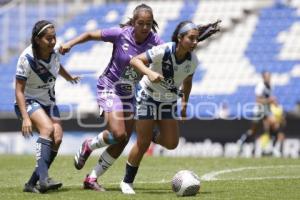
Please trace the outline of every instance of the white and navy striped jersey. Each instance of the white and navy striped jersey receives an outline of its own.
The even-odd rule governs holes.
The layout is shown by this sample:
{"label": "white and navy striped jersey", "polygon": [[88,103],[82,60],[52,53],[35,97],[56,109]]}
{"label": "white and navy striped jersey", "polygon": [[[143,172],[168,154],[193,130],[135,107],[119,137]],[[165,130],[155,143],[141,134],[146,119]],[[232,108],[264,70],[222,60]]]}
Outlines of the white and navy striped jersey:
{"label": "white and navy striped jersey", "polygon": [[178,99],[179,86],[180,87],[184,79],[195,72],[195,70],[198,65],[198,60],[194,53],[189,53],[185,59],[181,61],[178,61],[175,56],[176,43],[170,42],[157,46],[156,46],[146,52],[146,54],[150,64],[150,69],[163,75],[164,76],[164,80],[158,83],[154,83],[149,80],[147,76],[143,76],[142,80],[140,82],[141,87],[145,90],[147,94],[151,96],[154,100],[162,102],[172,102]]}
{"label": "white and navy striped jersey", "polygon": [[255,88],[255,94],[257,97],[270,98],[268,97],[272,96],[272,90],[271,86],[269,87],[262,81],[258,83]]}
{"label": "white and navy striped jersey", "polygon": [[33,99],[37,101],[41,104],[47,106],[55,104],[55,83],[60,67],[60,60],[59,56],[58,49],[55,49],[51,55],[49,61],[39,60],[35,60],[33,56],[32,47],[31,44],[23,51],[19,58],[17,65],[16,75],[16,79],[26,80],[25,93],[25,99]]}
{"label": "white and navy striped jersey", "polygon": [[[256,97],[261,97],[265,99],[267,99],[272,96],[272,90],[271,86],[272,85],[268,86],[262,81],[258,83],[255,88],[255,93]],[[259,105],[262,105],[257,103],[256,108],[255,106],[254,112],[258,112],[261,109],[263,109],[262,113],[263,112],[269,115],[270,112],[271,114],[271,107],[270,103],[263,104],[263,108],[260,108]]]}

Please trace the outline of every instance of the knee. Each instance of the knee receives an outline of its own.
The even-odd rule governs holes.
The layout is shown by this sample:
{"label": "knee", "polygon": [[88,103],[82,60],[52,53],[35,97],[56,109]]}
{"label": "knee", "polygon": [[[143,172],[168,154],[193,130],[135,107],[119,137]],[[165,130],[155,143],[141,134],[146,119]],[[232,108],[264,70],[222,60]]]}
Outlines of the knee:
{"label": "knee", "polygon": [[41,128],[40,133],[42,136],[45,136],[49,138],[53,138],[54,128],[55,127],[51,124],[47,125],[45,125],[45,126]]}
{"label": "knee", "polygon": [[59,147],[62,142],[63,134],[63,130],[60,124],[59,125],[55,124],[54,127],[54,133],[53,137],[54,145],[58,147]]}
{"label": "knee", "polygon": [[167,142],[164,144],[162,145],[169,150],[171,150],[175,149],[178,145],[178,140],[174,140],[176,141],[171,141]]}
{"label": "knee", "polygon": [[127,142],[127,140],[128,140],[126,131],[120,130],[112,130],[111,133],[115,141],[116,139],[117,143]]}
{"label": "knee", "polygon": [[55,138],[54,139],[54,144],[57,148],[61,145],[62,141],[62,137],[57,137]]}
{"label": "knee", "polygon": [[139,149],[139,150],[144,152],[147,151],[147,150],[150,145],[151,141],[141,140],[143,141],[137,141],[137,146]]}

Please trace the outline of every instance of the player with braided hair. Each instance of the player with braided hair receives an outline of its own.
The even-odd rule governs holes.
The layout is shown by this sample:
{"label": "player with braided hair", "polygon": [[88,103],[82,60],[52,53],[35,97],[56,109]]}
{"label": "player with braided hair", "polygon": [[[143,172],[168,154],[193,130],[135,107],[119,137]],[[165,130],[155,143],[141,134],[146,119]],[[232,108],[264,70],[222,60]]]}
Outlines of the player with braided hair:
{"label": "player with braided hair", "polygon": [[[144,75],[139,84],[136,96],[137,103],[136,110],[136,123],[137,139],[131,150],[127,161],[124,179],[120,183],[121,191],[125,194],[135,194],[133,187],[133,183],[143,156],[152,141],[163,146],[168,149],[175,149],[179,141],[179,135],[178,120],[180,119],[177,115],[177,98],[182,95],[181,103],[181,119],[185,119],[187,106],[192,85],[193,75],[198,64],[198,60],[193,51],[196,47],[200,39],[207,38],[217,32],[217,28],[209,29],[210,25],[201,29],[201,37],[199,27],[190,21],[183,21],[177,25],[172,37],[172,42],[167,43],[154,47],[147,51],[131,59],[130,63],[133,67]],[[153,131],[156,124],[159,129],[159,133],[154,136]],[[179,87],[181,87],[182,94],[178,96]]]}

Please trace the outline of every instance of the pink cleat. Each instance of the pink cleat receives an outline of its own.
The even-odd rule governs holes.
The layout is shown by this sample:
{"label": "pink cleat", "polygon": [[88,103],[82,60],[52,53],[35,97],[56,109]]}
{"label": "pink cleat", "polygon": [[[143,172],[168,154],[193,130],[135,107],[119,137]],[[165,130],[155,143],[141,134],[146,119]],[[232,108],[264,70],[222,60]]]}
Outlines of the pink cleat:
{"label": "pink cleat", "polygon": [[89,141],[90,143],[91,139],[86,139],[88,140],[85,140],[82,144],[81,148],[79,150],[76,154],[74,158],[74,164],[75,168],[79,170],[83,168],[85,164],[86,161],[92,152],[93,151],[89,148],[88,143]]}
{"label": "pink cleat", "polygon": [[96,178],[90,178],[89,175],[87,175],[83,183],[83,188],[85,189],[92,190],[100,192],[104,192],[105,190],[100,184],[99,185]]}

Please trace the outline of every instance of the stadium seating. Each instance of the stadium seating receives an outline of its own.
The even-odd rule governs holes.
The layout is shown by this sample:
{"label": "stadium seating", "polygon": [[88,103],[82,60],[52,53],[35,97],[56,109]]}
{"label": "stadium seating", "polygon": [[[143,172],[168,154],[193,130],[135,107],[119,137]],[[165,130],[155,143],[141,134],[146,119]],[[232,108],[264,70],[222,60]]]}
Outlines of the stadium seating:
{"label": "stadium seating", "polygon": [[[277,4],[272,1],[248,0],[224,0],[212,1],[208,0],[178,1],[167,0],[159,2],[155,1],[146,2],[153,8],[156,21],[160,28],[158,32],[165,41],[170,41],[171,35],[177,23],[183,20],[190,19],[197,23],[204,24],[221,18],[223,31],[213,39],[199,44],[199,48],[196,53],[201,63],[196,72],[190,101],[194,105],[202,104],[195,111],[188,110],[191,116],[213,116],[222,104],[226,103],[232,116],[243,116],[246,104],[255,102],[254,89],[255,85],[260,79],[260,73],[265,70],[271,71],[273,75],[272,81],[275,95],[286,111],[291,111],[300,97],[300,53],[299,42],[300,20],[300,1],[292,1],[289,5]],[[72,72],[83,76],[82,82],[76,86],[72,85],[59,78],[56,88],[57,104],[71,104],[78,112],[94,112],[96,107],[96,82],[98,77],[105,68],[110,58],[112,48],[112,44],[101,42],[89,42],[75,47],[72,52],[62,57],[62,62],[66,68]],[[135,1],[125,3],[111,3],[90,8],[86,11],[78,15],[58,29],[57,33],[59,42],[65,41],[85,31],[115,26],[131,17],[133,8],[137,5]],[[0,92],[1,98],[0,111],[13,111],[13,80],[17,58],[13,58],[9,63],[0,65]],[[209,106],[207,102],[216,104],[216,106]],[[30,15],[34,15],[34,8],[32,10]]]}

